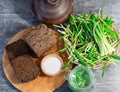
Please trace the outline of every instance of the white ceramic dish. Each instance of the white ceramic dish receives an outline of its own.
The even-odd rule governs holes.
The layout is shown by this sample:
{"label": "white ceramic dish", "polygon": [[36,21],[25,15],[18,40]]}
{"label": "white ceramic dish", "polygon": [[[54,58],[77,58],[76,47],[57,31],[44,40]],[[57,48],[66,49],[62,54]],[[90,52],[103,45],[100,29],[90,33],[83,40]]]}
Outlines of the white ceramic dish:
{"label": "white ceramic dish", "polygon": [[59,55],[53,54],[52,54],[45,56],[42,60],[40,66],[43,73],[49,76],[55,76],[61,73],[62,70],[60,69],[62,69],[63,61]]}

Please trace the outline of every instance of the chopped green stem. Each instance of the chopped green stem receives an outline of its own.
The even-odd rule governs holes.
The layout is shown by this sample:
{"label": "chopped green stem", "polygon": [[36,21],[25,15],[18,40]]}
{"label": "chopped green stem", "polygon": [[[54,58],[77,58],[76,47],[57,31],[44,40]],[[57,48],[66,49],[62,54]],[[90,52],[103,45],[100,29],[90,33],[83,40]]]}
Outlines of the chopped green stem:
{"label": "chopped green stem", "polygon": [[66,69],[70,64],[71,62],[71,60],[67,60],[69,61],[62,67],[62,70]]}

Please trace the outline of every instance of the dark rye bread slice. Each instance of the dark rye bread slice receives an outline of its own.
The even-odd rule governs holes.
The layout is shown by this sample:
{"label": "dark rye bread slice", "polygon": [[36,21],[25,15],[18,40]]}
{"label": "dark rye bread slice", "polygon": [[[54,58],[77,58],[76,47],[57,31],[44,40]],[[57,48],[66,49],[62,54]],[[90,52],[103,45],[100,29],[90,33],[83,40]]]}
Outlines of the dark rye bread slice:
{"label": "dark rye bread slice", "polygon": [[15,72],[16,76],[17,77],[19,81],[25,83],[23,82],[28,82],[34,79],[38,76],[39,76],[40,72],[40,70],[38,66],[36,64],[32,59],[30,55],[23,55],[21,56],[20,56],[16,58],[11,61],[11,64]]}
{"label": "dark rye bread slice", "polygon": [[49,31],[49,27],[48,29],[47,26],[43,24],[42,24],[38,25],[38,26],[33,28],[30,32],[26,33],[23,37],[24,40],[36,54],[39,58],[43,53],[47,51],[52,47],[54,46],[57,41],[54,35],[55,34],[53,34]]}
{"label": "dark rye bread slice", "polygon": [[7,54],[10,60],[11,60],[17,57],[31,52],[31,51],[28,45],[21,39],[19,40],[17,40],[17,41],[10,44],[6,46],[6,48]]}

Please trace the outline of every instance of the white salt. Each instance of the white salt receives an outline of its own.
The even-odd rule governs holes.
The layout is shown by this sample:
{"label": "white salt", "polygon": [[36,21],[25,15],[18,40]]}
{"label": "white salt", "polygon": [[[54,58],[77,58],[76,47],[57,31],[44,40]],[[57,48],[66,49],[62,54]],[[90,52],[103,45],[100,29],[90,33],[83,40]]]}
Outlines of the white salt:
{"label": "white salt", "polygon": [[45,58],[42,64],[42,67],[45,73],[49,75],[54,75],[58,73],[59,72],[60,72],[62,65],[61,61],[58,57],[54,56],[50,56],[50,57]]}

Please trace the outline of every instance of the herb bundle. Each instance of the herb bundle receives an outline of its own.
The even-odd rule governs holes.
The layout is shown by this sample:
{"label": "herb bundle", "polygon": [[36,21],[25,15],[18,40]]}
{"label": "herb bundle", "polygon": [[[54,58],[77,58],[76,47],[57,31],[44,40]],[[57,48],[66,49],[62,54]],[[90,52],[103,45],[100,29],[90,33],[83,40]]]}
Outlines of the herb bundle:
{"label": "herb bundle", "polygon": [[71,62],[77,64],[81,64],[87,67],[92,67],[93,69],[100,63],[104,63],[104,69],[102,75],[103,76],[107,66],[111,63],[115,63],[112,58],[114,58],[120,60],[120,57],[116,55],[114,55],[115,50],[116,51],[115,47],[119,44],[120,40],[118,36],[119,32],[113,29],[112,26],[114,22],[112,19],[108,17],[104,18],[103,17],[102,11],[100,11],[99,14],[94,14],[94,13],[87,15],[86,14],[75,16],[76,15],[71,15],[68,21],[65,25],[53,25],[60,29],[57,30],[64,35],[61,36],[62,40],[63,39],[65,47],[59,51],[62,52],[67,51],[69,55],[68,59],[70,60],[63,66],[63,69],[67,68]]}
{"label": "herb bundle", "polygon": [[75,75],[72,80],[73,82],[74,80],[74,82],[77,86],[79,88],[84,88],[88,86],[89,86],[91,81],[90,76],[87,71],[81,70],[79,70],[75,72],[74,75]]}

